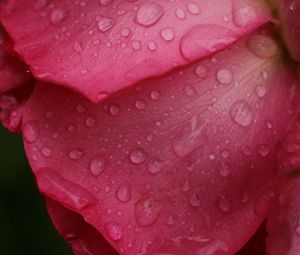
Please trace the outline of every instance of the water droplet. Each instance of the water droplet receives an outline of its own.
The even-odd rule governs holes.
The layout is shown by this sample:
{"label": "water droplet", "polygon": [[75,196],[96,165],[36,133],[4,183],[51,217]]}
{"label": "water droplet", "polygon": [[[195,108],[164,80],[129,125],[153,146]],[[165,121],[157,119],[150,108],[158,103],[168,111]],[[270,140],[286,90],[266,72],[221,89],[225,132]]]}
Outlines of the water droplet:
{"label": "water droplet", "polygon": [[266,94],[267,91],[266,90],[265,86],[261,85],[257,85],[255,88],[255,92],[258,97],[263,98]]}
{"label": "water droplet", "polygon": [[83,51],[83,46],[81,42],[75,42],[73,45],[73,49],[79,54],[81,54]]}
{"label": "water droplet", "polygon": [[210,153],[209,156],[210,161],[211,160],[215,160],[216,158],[216,154],[214,153]]}
{"label": "water droplet", "polygon": [[110,114],[113,116],[117,116],[119,115],[121,111],[120,107],[116,104],[111,104],[109,108]]}
{"label": "water droplet", "polygon": [[237,0],[239,1],[234,1],[233,4],[232,11],[233,21],[235,25],[242,28],[247,26],[253,23],[257,18],[258,14],[254,7],[253,8],[250,4],[249,6],[249,1],[241,0]]}
{"label": "water droplet", "polygon": [[131,32],[130,29],[126,28],[123,28],[121,31],[121,36],[126,37],[128,37],[129,36]]}
{"label": "water droplet", "polygon": [[132,48],[135,50],[140,50],[141,48],[141,42],[137,40],[133,40],[131,43]]}
{"label": "water droplet", "polygon": [[88,118],[87,116],[85,123],[87,127],[91,128],[96,126],[97,121],[95,117],[91,116],[89,116]]}
{"label": "water droplet", "polygon": [[108,235],[113,241],[118,241],[122,239],[123,237],[123,230],[122,226],[118,223],[114,222],[110,222],[105,225],[105,228]]}
{"label": "water droplet", "polygon": [[220,176],[225,178],[228,177],[231,171],[230,167],[226,164],[222,164],[219,168],[219,174]]}
{"label": "water droplet", "polygon": [[161,207],[154,199],[146,198],[142,198],[136,203],[135,214],[136,219],[138,224],[143,227],[152,225],[157,219],[159,215],[161,208]]}
{"label": "water droplet", "polygon": [[226,213],[228,213],[230,211],[231,207],[230,203],[222,194],[217,200],[217,205],[221,212]]}
{"label": "water droplet", "polygon": [[87,110],[86,109],[83,105],[80,104],[76,106],[76,109],[78,113],[83,113]]}
{"label": "water droplet", "polygon": [[70,159],[74,160],[78,160],[79,159],[83,156],[84,152],[82,150],[78,149],[73,149],[75,150],[71,150],[68,155]]}
{"label": "water droplet", "polygon": [[97,18],[98,24],[98,28],[100,32],[106,32],[110,30],[114,25],[114,21],[112,19],[105,17],[100,16],[100,17]]}
{"label": "water droplet", "polygon": [[153,174],[157,174],[158,173],[162,170],[163,164],[161,161],[157,160],[150,160],[148,163],[148,169],[149,173]]}
{"label": "water droplet", "polygon": [[184,58],[191,61],[199,59],[201,57],[206,56],[217,51],[226,47],[234,41],[235,41],[236,37],[235,33],[231,30],[227,28],[218,25],[210,24],[204,24],[202,25],[197,25],[193,27],[188,31],[184,35],[181,40],[180,47],[181,53]]}
{"label": "water droplet", "polygon": [[99,0],[99,3],[103,6],[108,6],[114,1],[112,0]]}
{"label": "water droplet", "polygon": [[194,2],[190,2],[192,3],[187,4],[187,8],[190,13],[194,15],[196,15],[200,13],[200,8],[198,4]]}
{"label": "water droplet", "polygon": [[52,155],[52,149],[51,149],[48,147],[43,147],[41,151],[42,155],[46,157],[51,157]]}
{"label": "water droplet", "polygon": [[143,163],[146,159],[147,157],[147,153],[141,148],[140,148],[133,150],[130,154],[130,161],[135,164],[139,164]]}
{"label": "water droplet", "polygon": [[152,91],[150,94],[150,98],[155,101],[158,101],[160,98],[160,92],[156,90]]}
{"label": "water droplet", "polygon": [[222,158],[224,158],[224,159],[228,158],[230,154],[228,150],[223,150],[221,153]]}
{"label": "water droplet", "polygon": [[246,101],[242,100],[237,100],[232,106],[230,111],[230,115],[233,121],[239,125],[243,127],[246,127],[250,125],[253,121],[253,116],[252,112],[251,107]]}
{"label": "water droplet", "polygon": [[197,93],[196,92],[193,86],[189,85],[188,85],[184,87],[184,91],[187,96],[193,96]]}
{"label": "water droplet", "polygon": [[166,41],[172,41],[174,39],[175,35],[174,30],[171,28],[165,28],[161,30],[160,33],[160,34],[163,40],[164,39]]}
{"label": "water droplet", "polygon": [[98,158],[95,158],[90,161],[90,165],[89,167],[92,174],[92,175],[96,177],[102,174],[104,171],[107,165],[107,163],[106,159],[101,157],[96,157]]}
{"label": "water droplet", "polygon": [[136,99],[135,104],[136,109],[141,110],[142,110],[146,109],[146,105],[147,106],[145,101],[142,99],[138,100],[137,101]]}
{"label": "water droplet", "polygon": [[50,16],[50,21],[51,19],[52,24],[57,25],[59,24],[66,19],[68,15],[68,11],[67,11],[60,9],[56,9],[54,10],[53,10]]}
{"label": "water droplet", "polygon": [[39,11],[40,11],[46,8],[50,1],[51,0],[37,0],[34,6],[34,10]]}
{"label": "water droplet", "polygon": [[208,74],[208,68],[205,66],[201,65],[197,65],[195,69],[195,72],[198,77],[202,79],[206,78]]}
{"label": "water droplet", "polygon": [[148,3],[144,4],[138,9],[136,17],[136,22],[141,25],[146,27],[151,26],[157,23],[161,18],[164,14],[164,9],[160,4],[154,3]]}
{"label": "water droplet", "polygon": [[193,192],[189,199],[189,201],[191,205],[191,206],[195,207],[199,207],[201,204],[200,199],[197,193],[195,192]]}
{"label": "water droplet", "polygon": [[32,143],[36,141],[39,137],[39,128],[37,122],[33,121],[29,121],[25,123],[22,129],[22,131],[24,138],[28,143]]}
{"label": "water droplet", "polygon": [[185,180],[182,186],[182,192],[186,193],[187,192],[190,190],[190,184],[188,180]]}
{"label": "water droplet", "polygon": [[130,186],[126,183],[122,184],[118,187],[118,188],[116,192],[116,196],[119,201],[122,202],[128,202],[131,198],[131,190]]}
{"label": "water droplet", "polygon": [[231,83],[233,79],[233,75],[231,71],[229,69],[225,68],[222,68],[217,71],[216,76],[217,82],[218,80],[221,84],[225,84],[226,85]]}
{"label": "water droplet", "polygon": [[151,41],[148,42],[148,49],[153,51],[157,49],[158,46],[156,42],[151,40]]}
{"label": "water droplet", "polygon": [[266,157],[270,152],[270,148],[269,146],[265,144],[260,144],[262,145],[258,145],[257,150],[258,148],[258,152],[262,157]]}
{"label": "water droplet", "polygon": [[184,10],[185,9],[179,8],[177,10],[176,8],[175,14],[178,19],[183,20],[186,18],[186,14]]}
{"label": "water droplet", "polygon": [[256,34],[256,35],[251,36],[246,42],[249,49],[252,53],[261,58],[270,58],[276,55],[278,50],[278,47],[275,41],[270,37],[269,36]]}

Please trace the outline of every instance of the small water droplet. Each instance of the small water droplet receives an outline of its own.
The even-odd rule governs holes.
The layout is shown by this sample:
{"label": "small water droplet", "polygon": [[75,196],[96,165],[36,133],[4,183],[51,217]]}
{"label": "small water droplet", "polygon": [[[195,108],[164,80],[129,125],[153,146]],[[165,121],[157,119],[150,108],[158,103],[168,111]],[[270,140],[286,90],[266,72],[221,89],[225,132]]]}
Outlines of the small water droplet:
{"label": "small water droplet", "polygon": [[88,118],[87,116],[85,123],[87,127],[91,128],[96,126],[97,121],[95,117],[93,116],[89,116]]}
{"label": "small water droplet", "polygon": [[247,46],[252,53],[258,57],[263,58],[270,58],[276,55],[278,50],[278,47],[275,41],[270,37],[269,36],[256,34],[256,35],[251,36],[247,41]]}
{"label": "small water droplet", "polygon": [[83,113],[87,110],[86,109],[83,105],[80,104],[76,106],[76,109],[78,113]]}
{"label": "small water droplet", "polygon": [[225,68],[222,68],[217,71],[216,76],[217,82],[218,80],[221,84],[225,84],[226,85],[231,83],[233,79],[233,75],[231,71],[229,69]]}
{"label": "small water droplet", "polygon": [[135,101],[135,105],[136,109],[141,110],[142,110],[146,109],[146,105],[147,107],[145,100],[141,99]]}
{"label": "small water droplet", "polygon": [[195,72],[198,77],[202,79],[206,78],[208,74],[208,68],[205,66],[201,65],[197,65],[195,69]]}
{"label": "small water droplet", "polygon": [[156,42],[152,40],[148,42],[148,49],[154,51],[156,50],[158,46]]}
{"label": "small water droplet", "polygon": [[160,31],[160,35],[162,38],[163,39],[166,41],[172,41],[174,39],[175,35],[174,30],[171,28],[165,28]]}
{"label": "small water droplet", "polygon": [[160,92],[156,90],[152,91],[150,94],[150,98],[155,101],[158,101],[160,98]]}
{"label": "small water droplet", "polygon": [[99,0],[99,3],[103,6],[108,6],[114,1],[112,0]]}
{"label": "small water droplet", "polygon": [[147,153],[141,148],[139,148],[134,150],[130,153],[130,157],[129,157],[131,162],[135,164],[139,164],[143,163],[146,159],[147,157]]}
{"label": "small water droplet", "polygon": [[265,144],[260,144],[262,145],[258,145],[257,150],[258,148],[258,152],[262,157],[266,157],[270,152],[270,148],[269,146]]}
{"label": "small water droplet", "polygon": [[111,104],[109,108],[110,114],[113,116],[117,116],[119,115],[121,111],[120,107],[116,104]]}
{"label": "small water droplet", "polygon": [[42,155],[46,157],[51,157],[52,155],[52,149],[51,149],[48,147],[43,147],[41,151]]}
{"label": "small water droplet", "polygon": [[68,15],[68,11],[67,11],[60,9],[56,9],[54,10],[53,10],[50,16],[50,21],[51,21],[53,25],[57,25],[59,24],[66,19]]}
{"label": "small water droplet", "polygon": [[84,152],[82,150],[78,149],[74,149],[70,151],[68,155],[70,159],[74,160],[78,160],[79,159],[83,156]]}
{"label": "small water droplet", "polygon": [[200,8],[198,4],[194,2],[189,3],[187,4],[187,8],[190,13],[194,15],[196,15],[200,13]]}
{"label": "small water droplet", "polygon": [[126,37],[128,37],[129,36],[131,32],[129,28],[123,28],[121,31],[121,36]]}
{"label": "small water droplet", "polygon": [[178,8],[177,10],[176,8],[175,14],[178,19],[183,20],[186,18],[186,14],[184,9],[180,8]]}
{"label": "small water droplet", "polygon": [[32,143],[36,141],[39,137],[39,128],[37,122],[33,121],[29,121],[25,123],[22,129],[22,131],[24,138],[28,143]]}
{"label": "small water droplet", "polygon": [[108,235],[113,241],[118,241],[122,239],[123,237],[123,230],[122,226],[118,223],[114,222],[110,222],[105,225],[105,228]]}
{"label": "small water droplet", "polygon": [[222,158],[224,158],[224,159],[228,158],[230,154],[228,150],[223,150],[221,153]]}
{"label": "small water droplet", "polygon": [[193,96],[197,93],[196,92],[193,86],[192,85],[188,85],[184,87],[184,91],[187,96]]}
{"label": "small water droplet", "polygon": [[226,213],[228,213],[230,211],[231,207],[230,203],[222,194],[217,200],[217,205],[221,212]]}
{"label": "small water droplet", "polygon": [[215,160],[216,158],[216,154],[214,153],[210,153],[209,156],[210,161],[211,160]]}
{"label": "small water droplet", "polygon": [[83,51],[83,46],[81,42],[75,42],[73,45],[73,49],[79,54],[81,54]]}
{"label": "small water droplet", "polygon": [[116,192],[116,196],[119,201],[122,202],[128,202],[131,198],[131,190],[130,186],[126,183],[122,183],[124,184],[121,184],[118,188]]}
{"label": "small water droplet", "polygon": [[227,164],[222,164],[219,168],[219,174],[220,176],[225,178],[228,177],[231,171],[230,165],[229,167]]}
{"label": "small water droplet", "polygon": [[197,193],[195,192],[193,192],[189,199],[189,201],[191,205],[191,206],[195,207],[199,207],[201,204],[200,199]]}
{"label": "small water droplet", "polygon": [[132,48],[135,50],[140,50],[141,48],[141,42],[137,40],[133,40],[131,43]]}
{"label": "small water droplet", "polygon": [[153,174],[157,174],[158,173],[162,170],[163,164],[161,161],[157,160],[151,160],[147,163],[149,164],[147,165],[149,173]]}
{"label": "small water droplet", "polygon": [[92,174],[92,175],[96,177],[102,174],[104,171],[107,165],[107,163],[106,159],[101,157],[96,157],[98,158],[95,158],[90,161],[90,165],[89,167]]}
{"label": "small water droplet", "polygon": [[253,116],[252,112],[251,107],[246,101],[242,100],[237,100],[232,106],[230,110],[230,115],[233,121],[239,125],[243,127],[246,127],[250,125],[253,121]]}
{"label": "small water droplet", "polygon": [[182,192],[186,193],[187,192],[190,190],[190,184],[188,180],[185,180],[182,186]]}
{"label": "small water droplet", "polygon": [[98,23],[98,27],[99,31],[104,33],[105,32],[109,31],[114,25],[115,24],[113,20],[109,18],[101,16],[97,18]]}
{"label": "small water droplet", "polygon": [[46,8],[50,1],[51,0],[37,0],[34,6],[34,10],[39,11],[40,11]]}
{"label": "small water droplet", "polygon": [[136,17],[136,22],[141,25],[144,26],[148,27],[153,25],[157,23],[161,18],[164,14],[164,9],[160,4],[156,3],[152,2],[154,3],[148,3],[144,4],[138,9]]}
{"label": "small water droplet", "polygon": [[258,97],[263,98],[266,94],[267,91],[266,90],[265,86],[261,85],[257,85],[255,88],[255,93]]}
{"label": "small water droplet", "polygon": [[136,219],[138,224],[143,227],[152,225],[157,219],[159,215],[161,208],[161,207],[154,199],[148,198],[142,198],[136,203],[135,214]]}
{"label": "small water droplet", "polygon": [[258,14],[254,7],[253,8],[250,4],[249,6],[249,1],[242,0],[238,0],[233,2],[232,13],[233,21],[235,25],[242,28],[247,26],[253,23],[257,18]]}

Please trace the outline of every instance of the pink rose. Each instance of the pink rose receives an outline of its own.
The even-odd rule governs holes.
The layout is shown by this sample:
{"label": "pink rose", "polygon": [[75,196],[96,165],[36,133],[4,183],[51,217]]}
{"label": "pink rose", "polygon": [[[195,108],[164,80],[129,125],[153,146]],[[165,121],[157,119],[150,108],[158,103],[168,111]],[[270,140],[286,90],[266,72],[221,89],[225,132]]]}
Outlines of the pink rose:
{"label": "pink rose", "polygon": [[[274,0],[271,5],[262,0],[172,0],[168,1],[102,0],[3,0],[1,7],[1,21],[10,38],[3,33],[1,54],[0,119],[9,130],[22,132],[27,155],[41,193],[45,198],[49,213],[58,231],[72,246],[75,253],[81,255],[212,255],[253,254],[298,255],[300,248],[300,122],[299,118],[300,0]],[[17,55],[27,64],[36,80],[32,78],[25,65],[17,59]]]}

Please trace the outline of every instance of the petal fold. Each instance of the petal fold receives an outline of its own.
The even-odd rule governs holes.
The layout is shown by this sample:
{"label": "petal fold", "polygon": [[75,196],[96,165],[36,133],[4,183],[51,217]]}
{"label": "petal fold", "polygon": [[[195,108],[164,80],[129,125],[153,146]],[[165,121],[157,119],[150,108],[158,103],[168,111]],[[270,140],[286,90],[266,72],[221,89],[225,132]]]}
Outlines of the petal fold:
{"label": "petal fold", "polygon": [[6,0],[2,5],[1,19],[5,27],[15,42],[15,49],[25,60],[37,78],[67,86],[80,92],[95,102],[100,101],[112,93],[150,76],[157,76],[167,72],[177,66],[185,65],[191,61],[205,57],[228,46],[246,34],[270,20],[268,8],[263,1],[255,0],[226,0],[204,1],[197,0],[192,2],[178,0],[172,1],[126,1],[120,0],[108,1],[38,0]]}

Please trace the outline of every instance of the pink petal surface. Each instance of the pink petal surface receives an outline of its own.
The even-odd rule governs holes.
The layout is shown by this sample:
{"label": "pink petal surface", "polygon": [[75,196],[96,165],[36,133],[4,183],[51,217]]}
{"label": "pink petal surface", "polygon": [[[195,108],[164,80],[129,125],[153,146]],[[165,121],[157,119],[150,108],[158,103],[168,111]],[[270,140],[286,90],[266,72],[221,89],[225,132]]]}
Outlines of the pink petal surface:
{"label": "pink petal surface", "polygon": [[180,0],[170,1],[105,1],[93,0],[89,1],[57,0],[8,0],[3,2],[1,19],[5,27],[15,41],[15,49],[25,60],[37,78],[68,86],[80,92],[94,101],[98,102],[109,94],[150,76],[156,76],[166,72],[177,66],[184,65],[193,60],[204,57],[224,48],[251,31],[270,20],[267,7],[262,0],[246,0],[184,1]]}
{"label": "pink petal surface", "polygon": [[290,132],[285,141],[284,146],[284,150],[281,154],[280,158],[282,162],[282,167],[281,180],[276,204],[268,221],[268,227],[269,235],[267,244],[268,246],[268,255],[279,255],[283,254],[290,255],[295,255],[299,254],[300,246],[300,135],[299,110],[292,125]]}
{"label": "pink petal surface", "polygon": [[299,62],[300,60],[300,39],[299,35],[300,31],[300,0],[274,0],[276,1],[269,1],[276,6],[279,15],[281,20],[281,26],[283,33],[284,39],[291,57],[295,60]]}
{"label": "pink petal surface", "polygon": [[[120,92],[99,104],[93,104],[81,96],[61,87],[43,83],[38,86],[26,108],[23,130],[26,152],[37,179],[38,185],[42,193],[60,203],[70,210],[83,216],[84,220],[100,232],[103,236],[119,253],[128,255],[163,254],[180,255],[188,251],[192,254],[235,254],[257,229],[267,214],[273,197],[273,187],[278,166],[276,162],[277,144],[284,136],[286,123],[290,120],[295,101],[299,100],[299,92],[292,71],[279,64],[280,58],[275,42],[263,30],[213,57],[175,71],[163,77],[147,80]],[[262,44],[252,44],[259,39]]]}

